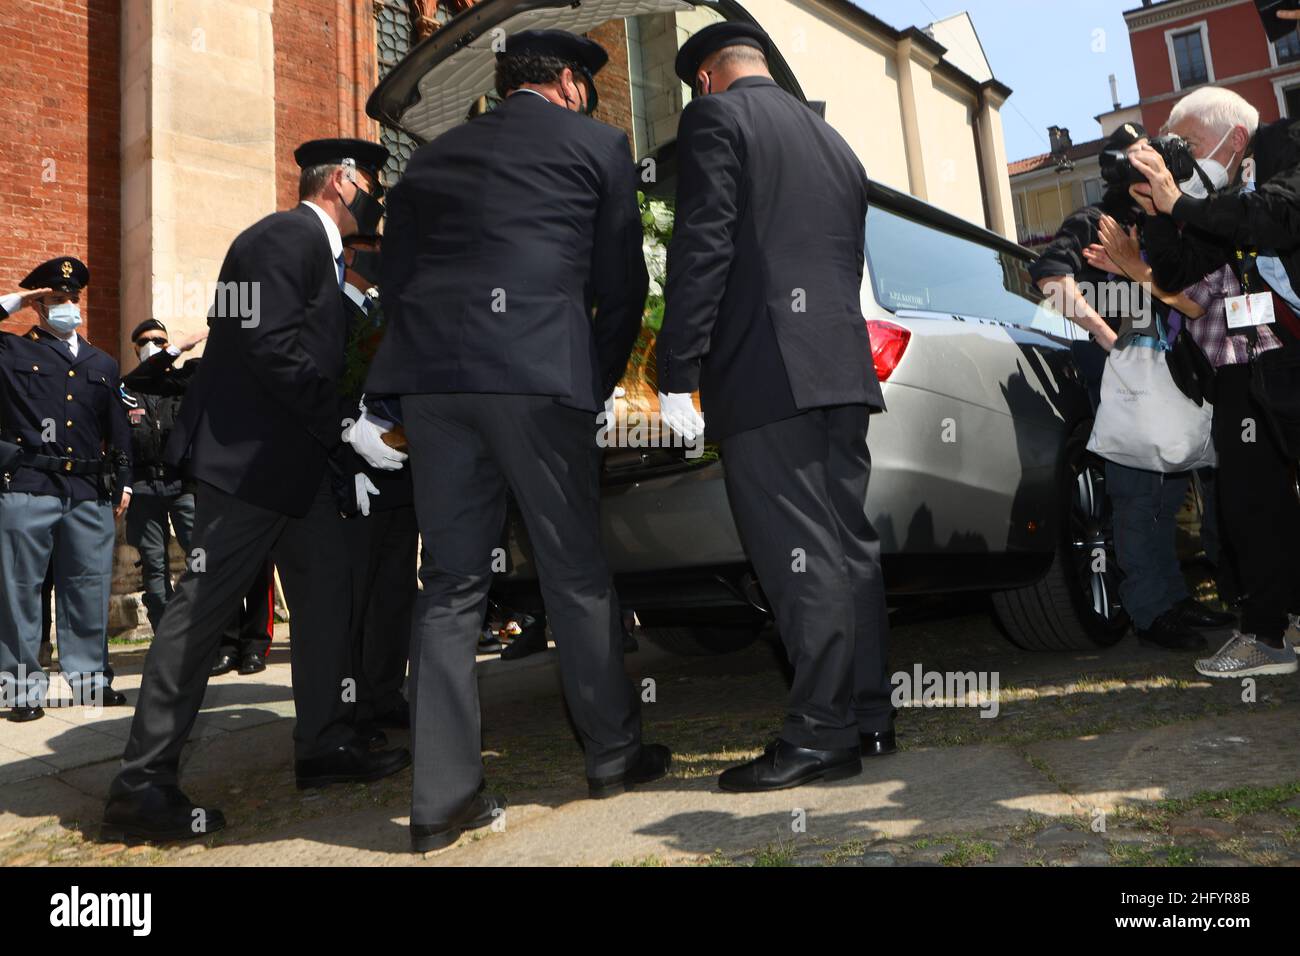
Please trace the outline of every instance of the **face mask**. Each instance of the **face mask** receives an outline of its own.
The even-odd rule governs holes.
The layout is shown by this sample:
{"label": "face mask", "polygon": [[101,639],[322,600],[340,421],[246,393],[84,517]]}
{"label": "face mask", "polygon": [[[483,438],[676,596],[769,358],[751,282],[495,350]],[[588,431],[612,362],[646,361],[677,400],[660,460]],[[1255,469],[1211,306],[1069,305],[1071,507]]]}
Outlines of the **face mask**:
{"label": "face mask", "polygon": [[378,231],[378,227],[384,215],[384,207],[380,202],[362,188],[355,177],[351,180],[357,187],[353,200],[345,205],[357,224],[357,233],[363,235],[372,235]]}
{"label": "face mask", "polygon": [[81,324],[81,318],[78,304],[68,302],[50,306],[47,310],[47,324],[57,333],[66,335],[75,331]]}
{"label": "face mask", "polygon": [[162,351],[162,349],[156,342],[147,342],[138,349],[139,361],[144,362],[154,355]]}
{"label": "face mask", "polygon": [[[1194,198],[1205,198],[1213,192],[1218,192],[1226,188],[1230,182],[1230,177],[1226,166],[1211,158],[1224,145],[1233,130],[1229,130],[1204,160],[1197,161],[1198,173],[1180,187],[1185,194]],[[1235,150],[1229,162],[1236,159]]]}
{"label": "face mask", "polygon": [[380,277],[381,261],[381,252],[361,249],[354,251],[352,263],[350,268],[372,285],[377,285]]}

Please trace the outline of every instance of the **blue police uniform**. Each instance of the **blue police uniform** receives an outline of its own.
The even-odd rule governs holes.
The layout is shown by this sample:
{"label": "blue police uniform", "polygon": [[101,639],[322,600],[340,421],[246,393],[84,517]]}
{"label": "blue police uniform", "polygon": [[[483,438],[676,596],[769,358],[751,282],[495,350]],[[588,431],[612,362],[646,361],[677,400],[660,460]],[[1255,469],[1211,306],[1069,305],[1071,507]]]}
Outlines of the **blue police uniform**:
{"label": "blue police uniform", "polygon": [[[106,460],[115,474],[117,490],[130,485],[130,437],[126,414],[119,396],[119,366],[113,358],[76,335],[75,355],[67,342],[38,326],[24,335],[0,334],[0,559],[5,586],[0,606],[0,702],[19,709],[41,706],[47,681],[38,660],[41,631],[41,587],[53,554],[60,670],[82,699],[102,699],[111,679],[107,653],[107,618],[111,585],[115,521],[103,478]],[[36,269],[22,285],[26,288],[53,287],[76,292],[85,282],[52,283],[40,270],[72,261],[63,257]]]}

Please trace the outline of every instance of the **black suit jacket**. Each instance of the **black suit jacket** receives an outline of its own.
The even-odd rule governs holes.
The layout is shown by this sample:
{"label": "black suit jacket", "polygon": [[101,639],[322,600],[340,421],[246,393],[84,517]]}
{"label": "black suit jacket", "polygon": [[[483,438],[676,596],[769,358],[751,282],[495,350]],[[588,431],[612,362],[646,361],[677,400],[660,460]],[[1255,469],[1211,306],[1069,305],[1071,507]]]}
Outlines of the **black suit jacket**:
{"label": "black suit jacket", "polygon": [[[306,514],[325,474],[328,455],[341,445],[338,383],[342,372],[347,327],[326,231],[313,209],[301,205],[291,210],[269,215],[240,234],[231,245],[222,266],[203,359],[189,389],[165,456],[173,465],[190,456],[193,476],[252,504],[294,517]],[[231,290],[244,290],[244,303],[256,305],[254,317],[246,320],[231,306]]]}
{"label": "black suit jacket", "polygon": [[625,135],[612,127],[554,105],[530,92],[513,94],[495,110],[447,132],[415,152],[400,183],[388,195],[380,296],[388,327],[367,379],[366,392],[371,395],[456,392],[548,395],[567,405],[595,411],[621,378],[640,327],[648,281],[643,255],[636,172]]}
{"label": "black suit jacket", "polygon": [[669,248],[665,319],[657,342],[658,385],[662,392],[691,392],[699,387],[710,438],[718,439],[817,407],[855,403],[884,408],[859,297],[864,265],[867,182],[863,168],[846,142],[813,111],[765,77],[739,79],[726,92],[692,100],[682,115],[678,136],[679,174],[674,232]]}

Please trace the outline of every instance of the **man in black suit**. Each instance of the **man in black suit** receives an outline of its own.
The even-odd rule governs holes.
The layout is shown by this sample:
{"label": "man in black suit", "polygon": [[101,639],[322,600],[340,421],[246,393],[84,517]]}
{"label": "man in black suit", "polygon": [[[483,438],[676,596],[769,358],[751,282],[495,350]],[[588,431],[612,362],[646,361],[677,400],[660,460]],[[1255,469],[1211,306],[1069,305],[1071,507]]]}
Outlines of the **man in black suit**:
{"label": "man in black suit", "polygon": [[[367,520],[347,522],[353,581],[352,648],[356,679],[356,722],[360,733],[375,742],[385,740],[384,728],[409,728],[409,707],[402,691],[407,672],[413,610],[418,591],[417,570],[418,533],[410,470],[367,468],[367,474],[380,493]],[[362,391],[372,357],[386,327],[377,288],[381,258],[380,236],[350,236],[345,242],[346,272],[342,298],[349,325],[349,343],[342,387],[342,418],[353,421],[360,416]]]}
{"label": "man in black suit", "polygon": [[409,445],[418,518],[426,552],[412,645],[413,849],[446,847],[465,829],[489,824],[505,802],[480,790],[483,778],[474,658],[510,488],[523,512],[536,557],[545,604],[559,651],[565,696],[584,745],[590,796],[605,797],[666,774],[671,759],[666,747],[641,744],[638,701],[625,674],[618,606],[600,542],[598,412],[623,373],[639,329],[647,286],[634,168],[625,134],[585,116],[595,105],[594,75],[608,58],[596,43],[561,31],[531,31],[511,36],[497,63],[497,88],[505,100],[496,109],[452,130],[417,151],[390,200],[380,289],[388,327],[366,384],[368,395],[398,395]]}
{"label": "man in black suit", "polygon": [[388,153],[374,143],[343,139],[310,141],[294,153],[302,169],[299,207],[266,217],[235,238],[221,269],[204,360],[187,393],[166,454],[176,464],[188,457],[198,485],[192,559],[169,602],[145,665],[138,705],[120,772],[112,785],[104,822],[104,835],[168,841],[224,827],[220,811],[195,806],[177,787],[180,754],[197,715],[223,630],[270,554],[280,573],[292,619],[296,774],[299,788],[338,782],[378,780],[409,765],[407,751],[371,752],[351,723],[350,580],[342,513],[368,512],[368,494],[375,493],[354,453],[341,439],[338,386],[343,369],[346,325],[340,294],[343,278],[342,235],[375,230],[381,215],[379,175]]}
{"label": "man in black suit", "polygon": [[753,24],[725,23],[705,28],[682,45],[675,72],[698,93],[682,114],[678,137],[679,175],[674,235],[669,251],[665,318],[657,343],[661,415],[689,440],[705,430],[690,396],[699,387],[712,439],[720,441],[730,503],[746,549],[771,606],[795,674],[781,736],[760,758],[722,773],[719,786],[732,792],[777,789],[860,772],[860,755],[894,750],[885,647],[887,624],[877,538],[863,510],[870,462],[866,441],[869,413],[884,408],[860,304],[868,189],[865,173],[849,146],[817,114],[775,85],[766,67],[771,40]]}

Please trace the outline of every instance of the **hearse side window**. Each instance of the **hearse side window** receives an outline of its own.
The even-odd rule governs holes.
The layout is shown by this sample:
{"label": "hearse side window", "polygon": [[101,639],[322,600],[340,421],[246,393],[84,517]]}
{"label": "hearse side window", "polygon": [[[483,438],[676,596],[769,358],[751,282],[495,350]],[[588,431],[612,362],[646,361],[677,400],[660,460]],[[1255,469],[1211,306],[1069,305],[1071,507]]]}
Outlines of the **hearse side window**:
{"label": "hearse side window", "polygon": [[875,205],[867,213],[867,254],[876,302],[890,311],[919,310],[995,320],[1034,328],[1057,335],[1067,335],[1064,318],[1038,305],[1041,298],[1030,279],[1025,263],[1017,256],[938,229]]}

